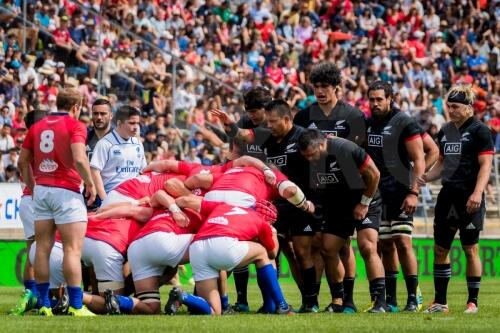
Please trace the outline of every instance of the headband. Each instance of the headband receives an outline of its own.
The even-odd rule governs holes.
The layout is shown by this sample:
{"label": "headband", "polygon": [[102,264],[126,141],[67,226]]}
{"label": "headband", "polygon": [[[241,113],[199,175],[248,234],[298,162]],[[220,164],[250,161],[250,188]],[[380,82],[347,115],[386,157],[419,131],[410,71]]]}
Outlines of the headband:
{"label": "headband", "polygon": [[467,97],[465,92],[459,91],[458,92],[452,93],[448,96],[447,101],[449,103],[457,103],[467,105],[467,106],[471,106],[472,104],[471,100],[468,98]]}

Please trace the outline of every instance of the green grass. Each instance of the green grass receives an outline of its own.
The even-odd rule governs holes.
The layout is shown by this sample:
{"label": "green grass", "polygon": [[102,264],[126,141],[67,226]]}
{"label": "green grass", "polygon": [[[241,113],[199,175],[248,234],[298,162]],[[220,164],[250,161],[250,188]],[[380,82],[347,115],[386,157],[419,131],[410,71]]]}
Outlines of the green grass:
{"label": "green grass", "polygon": [[[309,314],[289,316],[255,315],[241,315],[218,317],[178,315],[173,317],[163,316],[125,316],[86,318],[61,317],[45,318],[33,316],[15,317],[4,315],[18,298],[21,288],[0,288],[0,332],[101,332],[123,333],[128,332],[182,332],[190,333],[219,332],[280,332],[284,331],[299,332],[381,332],[387,333],[398,332],[500,332],[500,279],[489,279],[482,282],[480,296],[480,312],[476,315],[463,315],[466,298],[466,283],[461,279],[454,279],[450,282],[448,299],[450,310],[449,315],[407,314],[400,313],[378,315],[362,313],[352,315],[336,314]],[[356,281],[355,300],[359,308],[363,309],[368,303],[367,283]],[[284,282],[282,286],[289,302],[297,307],[299,306],[299,295],[295,286]],[[260,294],[255,284],[249,284],[249,299],[251,309],[255,311],[260,305]],[[424,294],[425,304],[429,303],[433,296],[433,281],[425,281],[421,284]],[[329,300],[327,283],[322,283],[321,306],[326,306]],[[404,281],[398,281],[400,305],[404,305],[406,296]],[[166,302],[168,287],[163,287],[162,292],[162,301]],[[234,302],[236,296],[231,292],[231,301]],[[235,289],[230,285],[231,291]]]}

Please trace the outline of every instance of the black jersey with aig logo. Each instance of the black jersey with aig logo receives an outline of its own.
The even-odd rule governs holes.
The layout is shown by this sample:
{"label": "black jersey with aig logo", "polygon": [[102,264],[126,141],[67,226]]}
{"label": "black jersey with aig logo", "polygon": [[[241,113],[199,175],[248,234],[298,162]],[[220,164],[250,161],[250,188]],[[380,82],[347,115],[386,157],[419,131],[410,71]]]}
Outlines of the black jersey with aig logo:
{"label": "black jersey with aig logo", "polygon": [[445,186],[451,186],[460,190],[473,191],[475,187],[480,167],[478,159],[478,156],[485,154],[494,154],[494,147],[490,131],[487,126],[475,118],[471,117],[459,129],[452,123],[447,123],[440,131],[438,135],[438,142],[441,156],[444,156],[444,168],[442,174],[442,184]]}
{"label": "black jersey with aig logo", "polygon": [[280,170],[284,174],[293,182],[304,190],[309,186],[309,163],[301,154],[298,147],[298,139],[304,130],[302,127],[294,125],[293,126],[290,131],[278,142],[277,138],[272,136],[269,137],[262,146],[267,156],[267,162],[276,165]]}
{"label": "black jersey with aig logo", "polygon": [[320,130],[326,137],[336,136],[347,139],[359,145],[363,145],[366,134],[366,120],[363,112],[356,108],[342,101],[338,101],[328,116],[324,114],[318,103],[314,103],[308,108],[297,113],[294,118],[294,123],[305,128],[312,128]]}
{"label": "black jersey with aig logo", "polygon": [[271,131],[261,125],[255,125],[247,116],[243,116],[237,123],[238,127],[244,129],[250,129],[253,131],[254,139],[254,143],[242,143],[242,149],[241,154],[251,156],[263,161],[266,161],[266,157],[265,153],[262,148],[262,146],[266,140],[271,136]]}
{"label": "black jersey with aig logo", "polygon": [[411,177],[412,167],[405,143],[421,137],[421,130],[416,121],[408,115],[396,109],[392,109],[386,117],[379,119],[371,117],[368,121],[366,151],[374,161],[380,172],[380,178],[379,187],[381,194],[398,191],[407,191],[411,185]]}
{"label": "black jersey with aig logo", "polygon": [[365,188],[361,173],[371,159],[366,152],[360,147],[351,141],[341,138],[333,138],[327,140],[327,152],[319,161],[311,162],[310,166],[311,170],[311,188],[321,190],[325,192],[330,196],[345,198],[355,196],[360,197]]}

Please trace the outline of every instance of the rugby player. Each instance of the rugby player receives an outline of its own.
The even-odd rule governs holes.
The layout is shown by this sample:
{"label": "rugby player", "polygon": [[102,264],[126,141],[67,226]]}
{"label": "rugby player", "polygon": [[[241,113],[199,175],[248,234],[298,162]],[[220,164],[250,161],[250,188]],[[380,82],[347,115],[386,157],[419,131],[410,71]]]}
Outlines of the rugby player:
{"label": "rugby player", "polygon": [[[327,312],[343,312],[343,289],[344,267],[339,261],[339,253],[349,238],[357,231],[357,241],[360,252],[365,262],[371,296],[375,301],[373,307],[367,312],[385,312],[385,290],[384,269],[380,258],[377,253],[377,246],[378,230],[381,214],[381,201],[377,191],[380,174],[374,163],[364,150],[355,144],[345,139],[339,138],[326,139],[323,133],[316,129],[306,129],[298,139],[298,146],[302,155],[311,162],[311,187],[321,194],[324,209],[323,218],[325,222],[322,231],[322,254],[325,262],[326,274],[332,298],[332,302],[327,307]],[[352,309],[354,304],[348,304]]]}
{"label": "rugby player", "polygon": [[451,274],[451,266],[448,254],[456,232],[460,230],[460,239],[466,258],[466,276],[468,292],[468,298],[465,313],[478,313],[478,298],[481,276],[481,265],[478,249],[479,234],[483,227],[486,210],[484,192],[491,172],[494,148],[489,128],[485,124],[474,118],[473,106],[475,95],[471,87],[459,85],[451,87],[445,98],[450,120],[439,132],[438,137],[440,156],[437,162],[432,169],[422,176],[421,184],[434,181],[441,178],[443,185],[438,196],[435,208],[434,233],[434,273],[435,299],[425,312],[432,313],[449,311],[447,303],[447,289]]}
{"label": "rugby player", "polygon": [[143,170],[146,165],[146,161],[143,146],[137,137],[139,129],[139,117],[140,113],[138,109],[128,106],[122,106],[115,115],[117,127],[99,141],[96,145],[92,156],[91,163],[92,177],[96,185],[98,195],[103,200],[104,206],[106,203],[107,194],[114,188],[124,181],[136,176]]}
{"label": "rugby player", "polygon": [[[317,101],[308,108],[298,112],[293,119],[293,123],[304,128],[319,129],[327,138],[336,136],[347,139],[361,146],[365,144],[366,130],[366,120],[363,112],[337,98],[337,93],[341,89],[342,79],[340,70],[332,63],[327,62],[314,65],[309,76],[309,80],[313,87],[313,91]],[[354,304],[353,293],[356,269],[354,252],[349,238],[340,253],[342,263],[345,269],[345,275],[343,283],[344,287],[344,311],[347,313],[357,312],[356,308]],[[320,283],[323,270],[323,265],[319,264],[317,259],[315,259],[316,274],[316,293],[319,294]],[[321,248],[321,238],[314,237],[315,244],[319,238],[319,245]],[[332,309],[327,306],[327,310]],[[313,249],[313,257],[315,253]]]}
{"label": "rugby player", "polygon": [[386,277],[386,300],[391,312],[397,312],[396,285],[398,272],[393,260],[396,250],[403,270],[408,294],[407,303],[403,311],[416,312],[420,310],[422,302],[420,292],[417,298],[418,281],[416,260],[412,245],[413,214],[417,207],[420,187],[417,181],[425,171],[425,162],[421,131],[415,120],[394,107],[391,102],[393,94],[391,84],[383,81],[376,81],[369,86],[368,95],[372,116],[368,121],[367,136],[367,152],[375,163],[381,174],[379,188],[383,205],[383,213],[379,233],[380,244]]}
{"label": "rugby player", "polygon": [[[21,315],[25,312],[35,307],[37,302],[37,292],[33,266],[29,260],[27,260],[23,272],[23,282],[25,289],[15,307],[9,311],[9,314],[14,315]],[[34,226],[35,217],[34,213],[33,200],[29,187],[24,186],[23,193],[19,207],[19,212],[23,227],[27,248],[27,253],[29,253],[35,237]],[[27,113],[24,119],[27,129],[30,129],[32,125],[47,115],[45,111],[35,110],[35,111]]]}
{"label": "rugby player", "polygon": [[[269,296],[263,307],[270,308],[273,302],[276,306],[276,314],[292,314],[292,308],[285,300],[277,280],[277,273],[270,260],[276,256],[278,249],[278,244],[275,232],[270,225],[276,218],[276,210],[266,203],[256,202],[254,208],[237,207],[221,203],[211,202],[190,197],[182,197],[177,200],[182,205],[196,210],[206,217],[205,222],[195,236],[194,240],[189,249],[189,254],[197,292],[202,298],[197,298],[175,287],[170,294],[167,306],[174,304],[184,304],[195,308],[198,313],[221,315],[221,302],[218,290],[218,283],[219,271],[224,270],[229,271],[239,266],[246,266],[251,263],[255,263],[257,267],[257,277],[263,289],[264,294]],[[258,243],[253,241],[258,239]]]}
{"label": "rugby player", "polygon": [[37,282],[39,315],[52,316],[49,295],[49,260],[54,241],[55,230],[60,231],[64,253],[63,264],[65,279],[68,285],[69,305],[68,314],[78,316],[86,316],[95,315],[82,306],[81,271],[80,260],[82,243],[85,235],[87,216],[86,207],[80,189],[82,178],[86,188],[87,203],[91,204],[95,199],[96,191],[90,172],[89,162],[85,152],[86,130],[84,125],[77,120],[81,111],[82,96],[76,89],[62,89],[57,96],[57,112],[53,112],[32,126],[25,139],[19,160],[19,164],[23,178],[34,195],[35,227],[35,238],[37,245],[35,263],[35,278]]}

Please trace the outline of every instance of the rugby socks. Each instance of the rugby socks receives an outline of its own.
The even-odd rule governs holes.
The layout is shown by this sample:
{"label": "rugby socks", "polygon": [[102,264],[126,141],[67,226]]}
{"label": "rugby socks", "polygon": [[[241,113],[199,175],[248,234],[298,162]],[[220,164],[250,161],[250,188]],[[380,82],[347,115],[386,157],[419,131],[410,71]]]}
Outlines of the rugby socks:
{"label": "rugby socks", "polygon": [[330,289],[330,290],[332,301],[332,303],[334,299],[342,299],[343,301],[344,295],[344,289],[343,282],[335,283],[337,282],[328,282]]}
{"label": "rugby socks", "polygon": [[479,276],[467,276],[466,278],[467,282],[468,294],[468,298],[467,303],[473,302],[477,307],[479,288],[480,290],[480,283],[481,277]]}
{"label": "rugby socks", "polygon": [[133,309],[134,305],[133,299],[130,297],[119,295],[115,295],[116,299],[117,299],[119,304],[120,312],[125,313],[131,313]]}
{"label": "rugby socks", "polygon": [[313,306],[317,303],[316,284],[316,271],[314,265],[313,267],[306,269],[301,270],[301,274],[303,283],[302,288],[303,289],[304,303],[309,306]]}
{"label": "rugby socks", "polygon": [[321,282],[316,282],[314,286],[315,289],[316,299],[315,305],[319,306],[319,298],[320,294]]}
{"label": "rugby socks", "polygon": [[208,302],[204,299],[198,296],[195,296],[191,294],[184,292],[182,292],[182,303],[188,307],[189,309],[198,314],[205,314],[210,315],[212,312],[211,308]]}
{"label": "rugby socks", "polygon": [[451,264],[434,264],[434,271],[433,273],[434,277],[435,293],[435,297],[434,302],[441,304],[447,304],[447,289],[449,281],[451,277]]}
{"label": "rugby socks", "polygon": [[281,288],[276,277],[276,271],[272,265],[273,264],[269,264],[257,269],[257,277],[261,280],[263,291],[271,296],[277,306],[282,309],[288,309],[288,304],[284,298]]}
{"label": "rugby socks", "polygon": [[416,275],[406,275],[404,278],[406,283],[408,298],[408,302],[411,302],[417,304],[416,294],[418,285],[418,276]]}
{"label": "rugby socks", "polygon": [[397,271],[386,271],[385,274],[386,299],[387,304],[394,305],[392,306],[397,306],[397,290],[396,292],[397,279],[399,272]]}
{"label": "rugby socks", "polygon": [[371,299],[379,304],[385,305],[386,302],[385,297],[385,279],[383,278],[376,278],[370,281],[369,282],[369,288]]}
{"label": "rugby socks", "polygon": [[268,313],[275,313],[276,311],[276,306],[272,297],[270,293],[266,292],[266,289],[262,280],[262,276],[261,275],[257,275],[257,282],[262,295],[263,301],[263,306],[262,308],[263,312]]}
{"label": "rugby socks", "polygon": [[49,296],[49,288],[50,284],[48,282],[44,283],[37,283],[36,286],[38,293],[37,306],[38,308],[45,307],[50,308],[51,304]]}
{"label": "rugby socks", "polygon": [[59,300],[55,298],[52,298],[51,300],[50,298],[51,308],[53,308],[58,304]]}
{"label": "rugby socks", "polygon": [[344,290],[344,294],[343,303],[346,304],[354,304],[353,297],[353,293],[354,287],[355,277],[344,277],[343,284]]}
{"label": "rugby socks", "polygon": [[37,295],[37,291],[36,284],[35,280],[25,280],[23,281],[25,289],[29,290],[35,295]]}
{"label": "rugby socks", "polygon": [[233,272],[233,273],[235,284],[237,295],[237,303],[240,304],[248,305],[247,294],[247,290],[249,278],[249,270],[247,265],[246,267],[240,268],[236,268]]}
{"label": "rugby socks", "polygon": [[75,309],[81,309],[82,307],[82,300],[83,294],[82,290],[80,286],[67,286],[67,288],[69,299],[69,305]]}
{"label": "rugby socks", "polygon": [[230,306],[229,301],[229,296],[227,295],[225,295],[220,297],[221,302],[221,306],[222,310],[224,310],[228,308]]}

